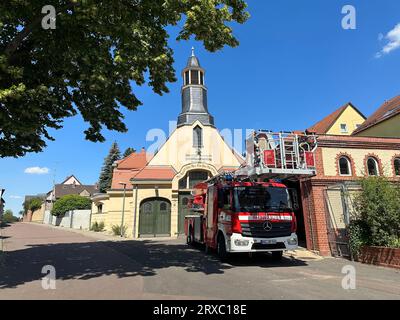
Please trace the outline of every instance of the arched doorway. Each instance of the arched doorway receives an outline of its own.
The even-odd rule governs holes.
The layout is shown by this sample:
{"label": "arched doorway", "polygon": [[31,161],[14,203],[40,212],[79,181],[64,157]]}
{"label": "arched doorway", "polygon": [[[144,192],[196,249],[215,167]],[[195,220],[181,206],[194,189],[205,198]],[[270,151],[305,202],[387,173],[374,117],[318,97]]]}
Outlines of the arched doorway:
{"label": "arched doorway", "polygon": [[185,176],[179,180],[179,187],[178,222],[178,234],[184,234],[184,224],[185,216],[190,214],[190,210],[188,208],[188,203],[192,194],[190,192],[194,186],[199,183],[208,180],[211,176],[210,172],[206,170],[200,170],[196,169],[187,172]]}
{"label": "arched doorway", "polygon": [[170,236],[171,220],[171,204],[169,200],[164,198],[156,197],[158,198],[151,198],[143,200],[140,205],[139,218],[139,237],[146,237]]}

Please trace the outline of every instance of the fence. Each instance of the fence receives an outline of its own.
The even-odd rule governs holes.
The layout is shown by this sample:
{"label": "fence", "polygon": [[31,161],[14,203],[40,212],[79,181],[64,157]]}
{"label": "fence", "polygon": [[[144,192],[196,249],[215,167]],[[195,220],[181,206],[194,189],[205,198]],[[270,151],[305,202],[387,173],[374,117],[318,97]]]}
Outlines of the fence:
{"label": "fence", "polygon": [[83,229],[87,230],[90,229],[91,210],[79,210],[69,211],[62,216],[63,217],[58,217],[51,215],[50,211],[46,209],[44,217],[43,223],[67,228],[79,229]]}

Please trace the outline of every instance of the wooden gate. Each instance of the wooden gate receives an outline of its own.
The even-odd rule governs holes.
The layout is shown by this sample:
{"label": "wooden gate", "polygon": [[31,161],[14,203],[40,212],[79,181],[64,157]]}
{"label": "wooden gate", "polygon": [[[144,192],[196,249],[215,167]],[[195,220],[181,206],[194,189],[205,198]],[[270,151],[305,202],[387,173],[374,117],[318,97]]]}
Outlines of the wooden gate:
{"label": "wooden gate", "polygon": [[153,198],[142,201],[140,206],[139,219],[139,237],[143,237],[150,236],[155,237],[166,236],[170,236],[171,220],[171,206],[170,202],[166,199],[162,198]]}

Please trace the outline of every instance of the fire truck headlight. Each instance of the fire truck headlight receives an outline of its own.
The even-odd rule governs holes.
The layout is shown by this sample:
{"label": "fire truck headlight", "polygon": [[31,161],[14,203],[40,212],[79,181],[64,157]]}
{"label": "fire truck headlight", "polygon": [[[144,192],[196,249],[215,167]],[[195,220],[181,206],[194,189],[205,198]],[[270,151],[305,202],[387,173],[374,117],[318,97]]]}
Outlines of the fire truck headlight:
{"label": "fire truck headlight", "polygon": [[244,240],[236,239],[234,242],[236,246],[248,246],[249,244],[249,240]]}
{"label": "fire truck headlight", "polygon": [[288,244],[291,245],[297,245],[297,239],[296,237],[292,237],[288,239]]}

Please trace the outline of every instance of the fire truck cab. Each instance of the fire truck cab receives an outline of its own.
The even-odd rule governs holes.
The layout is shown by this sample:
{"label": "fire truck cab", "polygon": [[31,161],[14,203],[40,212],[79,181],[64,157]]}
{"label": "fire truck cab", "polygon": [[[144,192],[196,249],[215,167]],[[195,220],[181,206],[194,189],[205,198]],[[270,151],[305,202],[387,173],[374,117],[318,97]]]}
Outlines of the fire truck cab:
{"label": "fire truck cab", "polygon": [[274,258],[281,258],[283,251],[297,249],[298,241],[296,233],[297,224],[288,190],[283,181],[288,180],[294,180],[315,175],[314,153],[316,146],[316,138],[311,136],[283,133],[277,135],[264,131],[254,132],[247,142],[247,161],[240,169],[232,173],[223,173],[203,183],[196,185],[193,190],[193,199],[190,203],[192,214],[185,217],[185,231],[189,245],[194,242],[203,243],[207,251],[211,248],[217,250],[218,255],[223,259],[230,253],[272,252]]}

